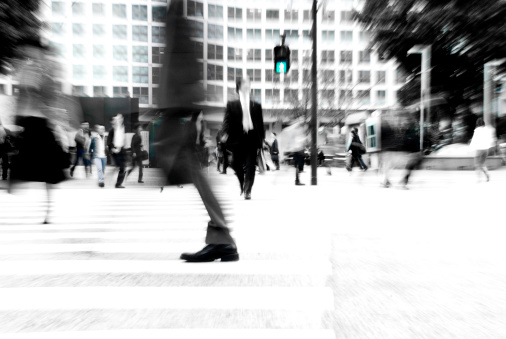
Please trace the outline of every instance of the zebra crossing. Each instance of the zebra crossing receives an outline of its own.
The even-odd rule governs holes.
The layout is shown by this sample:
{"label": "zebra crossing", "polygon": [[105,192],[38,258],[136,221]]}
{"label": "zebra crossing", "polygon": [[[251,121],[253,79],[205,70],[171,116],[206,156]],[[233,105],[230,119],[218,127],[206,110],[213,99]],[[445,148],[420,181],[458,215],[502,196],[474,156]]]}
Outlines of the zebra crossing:
{"label": "zebra crossing", "polygon": [[0,338],[6,338],[233,338],[335,338],[334,330],[326,326],[323,317],[334,309],[334,295],[328,280],[332,273],[332,265],[329,257],[331,244],[324,227],[313,223],[311,217],[295,213],[303,208],[304,202],[294,198],[294,186],[273,193],[272,180],[258,179],[252,201],[246,201],[239,195],[237,183],[226,176],[217,176],[216,194],[222,204],[240,253],[241,261],[228,263],[186,263],[179,260],[180,253],[200,250],[203,246],[208,216],[194,186],[160,188],[152,187],[120,190],[91,188],[57,189],[51,192],[50,224],[41,224],[47,207],[45,191],[41,189],[19,190],[14,196],[0,190]]}

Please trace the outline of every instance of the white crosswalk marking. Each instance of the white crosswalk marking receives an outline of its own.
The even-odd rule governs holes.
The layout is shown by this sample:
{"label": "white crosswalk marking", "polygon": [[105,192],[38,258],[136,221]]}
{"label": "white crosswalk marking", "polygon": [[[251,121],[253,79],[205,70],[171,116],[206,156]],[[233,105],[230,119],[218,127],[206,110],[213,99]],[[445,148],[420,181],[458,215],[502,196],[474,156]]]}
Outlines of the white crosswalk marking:
{"label": "white crosswalk marking", "polygon": [[119,190],[81,187],[77,189],[57,189],[52,192],[50,224],[41,225],[46,209],[45,191],[41,190],[21,190],[14,195],[0,192],[0,337],[17,339],[46,338],[220,338],[335,338],[334,330],[322,327],[324,314],[334,308],[334,295],[327,282],[332,273],[330,259],[330,237],[325,236],[322,225],[311,225],[310,218],[293,212],[301,210],[303,204],[293,206],[294,211],[278,210],[277,201],[294,193],[290,190],[273,194],[269,185],[255,187],[259,198],[247,201],[240,197],[236,181],[219,177],[215,193],[222,204],[240,253],[240,262],[186,263],[179,260],[179,253],[197,251],[204,246],[205,231],[209,218],[196,189],[188,184],[184,188],[168,187],[162,192],[156,187]]}

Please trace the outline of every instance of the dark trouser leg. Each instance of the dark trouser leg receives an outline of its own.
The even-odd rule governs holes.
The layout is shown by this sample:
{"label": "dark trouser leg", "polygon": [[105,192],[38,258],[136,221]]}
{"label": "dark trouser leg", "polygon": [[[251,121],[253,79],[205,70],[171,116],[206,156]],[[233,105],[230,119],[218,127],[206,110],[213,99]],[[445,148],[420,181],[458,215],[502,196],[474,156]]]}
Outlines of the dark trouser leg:
{"label": "dark trouser leg", "polygon": [[[232,167],[235,172],[235,174],[238,178],[241,190],[241,195],[244,191],[244,181],[245,173],[244,169],[245,159],[245,154],[240,150],[234,150],[233,153],[233,160]],[[224,170],[225,172],[226,168],[224,165]]]}
{"label": "dark trouser leg", "polygon": [[125,168],[124,154],[120,153],[116,153],[118,154],[113,154],[113,155],[116,165],[119,169],[119,173],[117,179],[116,185],[118,186],[122,184],[124,180],[125,176],[126,173]]}
{"label": "dark trouser leg", "polygon": [[293,154],[293,158],[296,171],[296,175],[295,182],[298,183],[300,182],[299,178],[299,174],[301,170],[301,161],[303,164],[304,158],[303,153],[299,152],[294,152]]}
{"label": "dark trouser leg", "polygon": [[78,165],[79,161],[79,159],[83,157],[84,152],[81,150],[77,150],[76,153],[76,155],[73,166],[71,167],[71,171],[74,171],[76,166]]}
{"label": "dark trouser leg", "polygon": [[235,243],[231,236],[221,207],[204,175],[196,168],[193,171],[193,181],[195,186],[198,191],[208,213],[211,219],[207,226],[206,244],[235,244]]}
{"label": "dark trouser leg", "polygon": [[360,165],[362,169],[366,169],[368,168],[363,160],[361,155],[358,155],[357,158]]}
{"label": "dark trouser leg", "polygon": [[136,162],[139,168],[139,170],[138,181],[142,181],[143,177],[143,166],[141,158],[137,158]]}
{"label": "dark trouser leg", "polygon": [[255,177],[256,167],[257,149],[251,148],[246,151],[245,166],[244,192],[247,194],[251,193],[252,187],[254,183]]}
{"label": "dark trouser leg", "polygon": [[6,153],[1,153],[1,159],[0,159],[2,162],[2,179],[4,180],[8,179],[7,178],[9,163],[9,157],[7,153],[5,152]]}
{"label": "dark trouser leg", "polygon": [[414,154],[416,155],[412,155],[412,157],[408,162],[406,166],[406,173],[402,180],[403,185],[407,185],[409,181],[409,179],[414,169],[418,168],[421,164],[424,158],[421,154]]}
{"label": "dark trouser leg", "polygon": [[225,149],[223,157],[223,173],[226,173],[227,169],[229,167],[228,154],[228,153]]}

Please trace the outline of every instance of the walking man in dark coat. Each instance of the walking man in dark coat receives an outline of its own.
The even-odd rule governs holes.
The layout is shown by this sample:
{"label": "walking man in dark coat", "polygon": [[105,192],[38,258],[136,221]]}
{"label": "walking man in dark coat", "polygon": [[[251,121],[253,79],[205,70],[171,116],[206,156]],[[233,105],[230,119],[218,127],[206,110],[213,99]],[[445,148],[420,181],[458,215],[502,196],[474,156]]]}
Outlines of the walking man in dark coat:
{"label": "walking man in dark coat", "polygon": [[141,131],[142,131],[142,126],[137,124],[135,133],[132,139],[131,145],[132,157],[132,168],[127,172],[129,176],[137,166],[139,168],[138,183],[144,183],[142,179],[143,179],[143,166],[142,162],[143,162],[141,153],[143,150]]}
{"label": "walking man in dark coat", "polygon": [[232,166],[240,183],[241,193],[244,194],[246,200],[251,199],[251,192],[255,177],[255,169],[258,152],[262,149],[265,133],[263,121],[262,108],[260,104],[255,102],[250,99],[250,80],[247,76],[238,80],[236,84],[236,90],[239,95],[239,100],[228,102],[222,127],[222,141],[226,142],[227,147],[232,153],[233,157]]}
{"label": "walking man in dark coat", "polygon": [[278,142],[276,137],[277,137],[276,133],[272,132],[273,137],[273,141],[271,146],[270,149],[271,158],[273,162],[276,167],[276,171],[280,169],[279,162],[279,151]]}
{"label": "walking man in dark coat", "polygon": [[198,53],[190,37],[193,29],[191,21],[187,20],[183,17],[183,0],[172,0],[169,9],[167,17],[166,51],[164,55],[159,102],[161,109],[162,120],[155,139],[155,149],[159,159],[159,164],[166,175],[168,184],[175,185],[186,183],[193,183],[198,191],[208,213],[210,217],[205,241],[207,245],[201,250],[195,253],[182,253],[181,259],[192,262],[209,262],[219,259],[223,261],[236,261],[240,259],[235,243],[231,236],[223,211],[200,167],[196,151],[197,128],[193,122],[188,122],[192,116],[203,109],[194,103],[202,101],[206,97],[202,87],[197,60]]}

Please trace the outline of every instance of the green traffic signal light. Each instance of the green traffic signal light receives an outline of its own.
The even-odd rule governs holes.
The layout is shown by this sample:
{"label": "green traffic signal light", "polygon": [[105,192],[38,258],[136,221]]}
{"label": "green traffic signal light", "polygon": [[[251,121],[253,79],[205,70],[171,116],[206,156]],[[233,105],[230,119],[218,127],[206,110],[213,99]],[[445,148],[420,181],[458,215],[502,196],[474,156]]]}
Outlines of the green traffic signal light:
{"label": "green traffic signal light", "polygon": [[276,73],[286,73],[287,71],[287,62],[285,61],[278,61],[277,60],[275,69]]}

